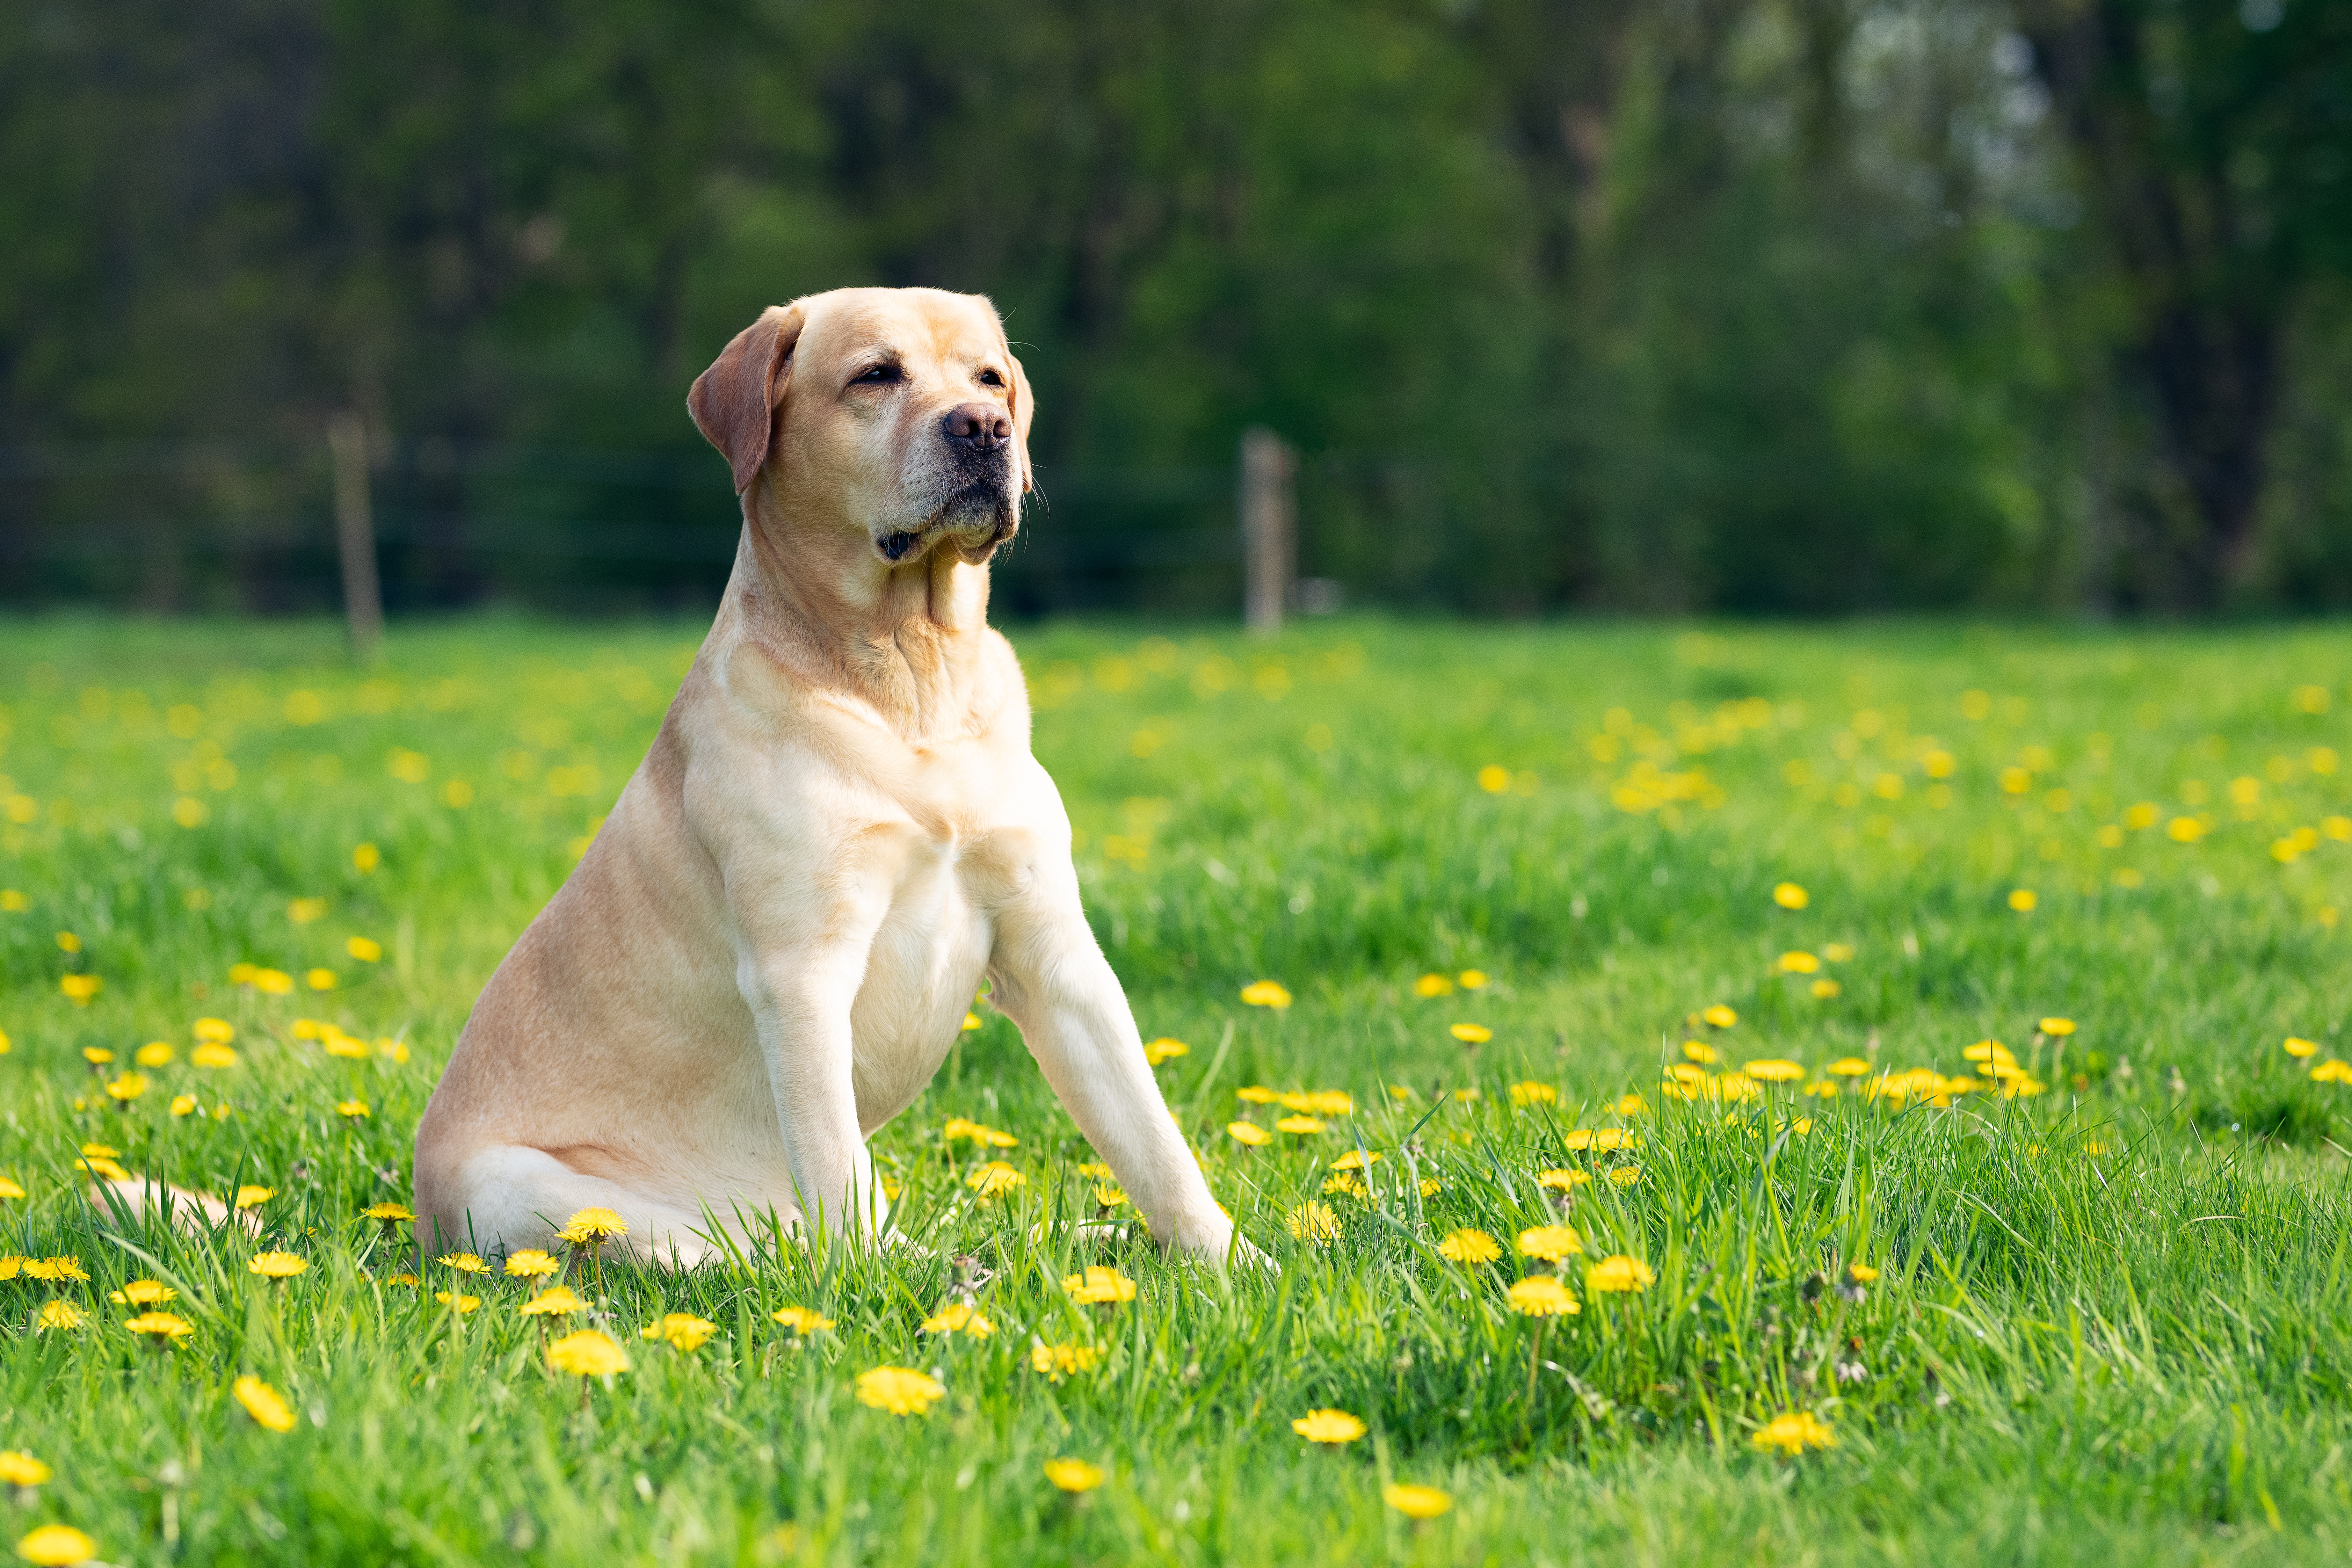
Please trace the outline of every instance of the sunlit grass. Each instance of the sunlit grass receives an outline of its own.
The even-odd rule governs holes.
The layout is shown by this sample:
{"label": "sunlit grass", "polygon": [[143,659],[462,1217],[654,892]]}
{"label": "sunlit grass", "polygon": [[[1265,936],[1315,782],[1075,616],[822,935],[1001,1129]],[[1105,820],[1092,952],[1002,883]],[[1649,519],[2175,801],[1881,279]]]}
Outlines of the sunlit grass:
{"label": "sunlit grass", "polygon": [[[51,1466],[7,1529],[71,1525],[112,1562],[1915,1561],[2317,1560],[2352,1548],[2352,1310],[2345,1272],[2342,909],[2352,908],[2352,777],[2338,772],[2352,637],[2315,630],[2185,637],[1889,627],[1832,632],[1325,625],[1276,640],[1076,626],[1024,632],[1042,755],[1069,798],[1094,921],[1162,1057],[1158,1074],[1221,1199],[1280,1268],[1263,1276],[1161,1263],[986,1000],[928,1095],[876,1140],[906,1243],[877,1258],[751,1230],[728,1265],[681,1277],[572,1260],[581,1311],[524,1315],[541,1281],[418,1262],[374,1205],[406,1202],[412,1129],[470,1000],[633,769],[694,646],[690,628],[551,628],[485,620],[399,633],[377,673],[348,671],[323,628],[17,623],[0,631],[0,1251],[78,1259],[89,1280],[0,1279],[7,1447]],[[179,1234],[89,1209],[73,1163],[109,1160],[227,1196],[250,1188],[260,1233]],[[152,1279],[192,1332],[142,1344],[110,1293]],[[903,1366],[945,1389],[925,1415],[861,1403],[860,1373]],[[548,1342],[589,1329],[617,1342],[629,1370],[587,1379],[548,1365]],[[235,1065],[197,1066],[198,1018],[226,1022]],[[232,1386],[245,1374],[283,1397],[285,1433]],[[288,1279],[252,1270],[265,1250],[308,1261]],[[61,1301],[80,1327],[31,1328]]]}

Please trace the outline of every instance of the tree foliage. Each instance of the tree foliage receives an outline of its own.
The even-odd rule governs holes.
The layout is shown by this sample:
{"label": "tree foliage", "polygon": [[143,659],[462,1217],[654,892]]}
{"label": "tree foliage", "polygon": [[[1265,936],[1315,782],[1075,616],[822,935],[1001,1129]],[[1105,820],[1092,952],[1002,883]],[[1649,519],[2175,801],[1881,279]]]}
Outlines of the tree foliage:
{"label": "tree foliage", "polygon": [[1381,601],[1523,613],[1579,606],[1779,613],[1937,605],[2330,604],[2352,595],[2352,427],[2341,414],[2352,323],[2352,13],[2312,0],[1040,0],[986,18],[901,0],[304,3],[28,0],[0,14],[0,506],[10,595],[109,595],[161,605],[299,603],[324,590],[324,421],[353,408],[377,431],[387,576],[397,603],[703,595],[724,567],[732,510],[680,407],[686,383],[761,304],[849,282],[985,290],[1003,308],[1041,397],[1037,442],[1050,507],[1003,576],[1013,605],[1224,605],[1231,453],[1243,427],[1269,425],[1301,447],[1305,565]]}

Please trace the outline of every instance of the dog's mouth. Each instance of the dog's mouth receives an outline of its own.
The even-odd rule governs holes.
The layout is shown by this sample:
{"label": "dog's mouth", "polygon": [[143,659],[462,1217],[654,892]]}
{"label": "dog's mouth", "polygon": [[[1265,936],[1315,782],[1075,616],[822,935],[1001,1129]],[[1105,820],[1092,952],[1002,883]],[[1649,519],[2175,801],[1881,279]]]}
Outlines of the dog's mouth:
{"label": "dog's mouth", "polygon": [[886,563],[899,566],[918,558],[940,539],[952,539],[960,554],[969,563],[979,564],[989,560],[997,546],[1012,536],[1018,525],[1017,511],[1000,485],[984,482],[973,484],[956,493],[917,530],[888,531],[875,540],[876,551]]}

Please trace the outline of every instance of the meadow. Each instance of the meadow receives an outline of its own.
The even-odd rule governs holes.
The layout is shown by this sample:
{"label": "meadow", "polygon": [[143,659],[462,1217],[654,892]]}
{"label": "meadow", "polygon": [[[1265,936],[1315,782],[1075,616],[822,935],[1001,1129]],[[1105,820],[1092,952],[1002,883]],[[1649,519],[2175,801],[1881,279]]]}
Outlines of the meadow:
{"label": "meadow", "polygon": [[[2352,882],[2352,631],[2323,626],[2193,631],[1905,624],[1835,628],[1323,621],[1265,641],[1181,625],[1016,627],[1036,707],[1035,746],[1069,801],[1090,910],[1213,1189],[1276,1270],[1163,1262],[984,995],[926,1097],[876,1138],[901,1238],[882,1253],[773,1234],[692,1275],[639,1269],[587,1237],[536,1278],[407,1245],[410,1139],[437,1070],[490,968],[573,863],[655,730],[701,628],[478,619],[396,626],[377,668],[352,670],[330,627],[58,618],[0,623],[0,1538],[34,1561],[135,1563],[2084,1563],[2340,1562],[2352,1548],[2352,1284],[2347,1278],[2347,932]],[[119,1168],[219,1193],[252,1223],[191,1234],[91,1206],[88,1172]]]}

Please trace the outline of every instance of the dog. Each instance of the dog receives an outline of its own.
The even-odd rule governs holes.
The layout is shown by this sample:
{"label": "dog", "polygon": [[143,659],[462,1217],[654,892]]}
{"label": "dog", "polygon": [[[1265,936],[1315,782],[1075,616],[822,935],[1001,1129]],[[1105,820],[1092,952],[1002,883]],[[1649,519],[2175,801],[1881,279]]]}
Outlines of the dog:
{"label": "dog", "polygon": [[689,1268],[757,1215],[877,1241],[889,1220],[865,1139],[919,1097],[947,1055],[983,975],[1060,1100],[1166,1248],[1223,1260],[1236,1243],[1157,1086],[1122,989],[1084,917],[1063,803],[1030,749],[1030,709],[1015,654],[985,620],[992,554],[1018,528],[1034,403],[991,301],[933,289],[845,289],[766,309],[693,384],[688,407],[730,468],[744,519],[732,573],[713,625],[646,754],[571,876],[519,940],[482,992],[417,1129],[415,1169],[420,1226],[482,1251],[547,1246],[575,1210],[609,1207],[627,1224],[622,1244],[642,1259]]}

